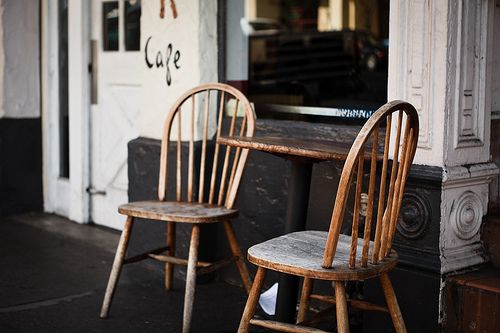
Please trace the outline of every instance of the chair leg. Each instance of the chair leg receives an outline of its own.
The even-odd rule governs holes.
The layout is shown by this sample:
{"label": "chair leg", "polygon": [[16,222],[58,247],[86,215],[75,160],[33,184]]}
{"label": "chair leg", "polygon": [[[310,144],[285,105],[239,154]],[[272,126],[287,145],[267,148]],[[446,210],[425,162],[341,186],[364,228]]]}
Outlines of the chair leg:
{"label": "chair leg", "polygon": [[[171,256],[175,256],[175,248],[176,228],[176,224],[173,222],[168,222],[167,229],[167,247],[168,245],[167,255]],[[173,282],[173,274],[175,265],[171,263],[165,263],[165,289],[168,291],[172,290]]]}
{"label": "chair leg", "polygon": [[250,320],[254,315],[259,298],[264,279],[265,274],[266,270],[262,267],[258,267],[258,268],[251,290],[249,294],[243,314],[240,323],[238,330],[238,333],[248,333],[250,324]]}
{"label": "chair leg", "polygon": [[108,315],[110,306],[116,287],[121,271],[127,250],[130,237],[132,231],[133,221],[133,217],[128,216],[125,223],[119,242],[115,256],[107,286],[100,314],[100,318],[106,318]]}
{"label": "chair leg", "polygon": [[395,293],[387,273],[383,273],[380,277],[381,283],[384,293],[389,311],[395,328],[396,332],[403,333],[407,332],[407,330],[399,307]]}
{"label": "chair leg", "polygon": [[238,257],[236,264],[244,286],[246,290],[247,294],[249,294],[251,289],[252,285],[251,279],[243,256],[240,248],[238,244],[234,230],[230,221],[224,221],[224,227],[225,231],[233,256]]}
{"label": "chair leg", "polygon": [[199,237],[200,233],[200,229],[199,225],[193,224],[192,228],[189,252],[187,270],[186,277],[185,296],[184,300],[183,321],[183,333],[188,333],[190,329],[195,292],[196,284],[196,267],[198,259]]}
{"label": "chair leg", "polygon": [[298,324],[304,321],[306,318],[307,313],[309,309],[310,300],[310,296],[312,291],[313,283],[314,280],[311,278],[304,277],[300,301],[299,309],[296,323]]}
{"label": "chair leg", "polygon": [[343,281],[335,281],[335,287],[336,305],[337,327],[337,333],[349,333],[349,326],[348,313],[346,295],[344,283]]}

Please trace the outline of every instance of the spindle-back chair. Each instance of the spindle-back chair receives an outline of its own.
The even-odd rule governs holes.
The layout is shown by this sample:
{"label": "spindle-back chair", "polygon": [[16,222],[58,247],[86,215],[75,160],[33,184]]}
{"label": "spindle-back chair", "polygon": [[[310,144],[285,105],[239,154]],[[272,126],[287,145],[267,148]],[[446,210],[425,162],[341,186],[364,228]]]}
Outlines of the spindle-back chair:
{"label": "spindle-back chair", "polygon": [[[165,286],[168,291],[172,288],[173,272],[174,265],[187,265],[183,321],[183,332],[188,332],[190,327],[195,289],[197,275],[209,273],[235,261],[244,285],[248,293],[252,284],[230,220],[239,212],[233,207],[248,153],[248,149],[221,147],[215,140],[221,135],[253,136],[255,124],[254,111],[245,96],[238,90],[225,84],[213,83],[198,86],[184,93],[175,103],[167,115],[164,125],[161,148],[158,194],[158,200],[132,202],[119,206],[119,213],[128,216],[119,242],[101,311],[101,318],[107,317],[116,285],[123,265],[149,258],[165,262]],[[141,218],[165,221],[167,225],[167,235],[166,246],[129,258],[125,258],[134,218]],[[222,222],[233,257],[213,263],[198,261],[198,249],[200,233],[200,224]],[[175,257],[176,223],[188,223],[192,225],[188,259]],[[183,130],[188,129],[187,136]]]}
{"label": "spindle-back chair", "polygon": [[[349,301],[349,305],[362,309],[389,312],[397,332],[405,332],[406,328],[398,305],[396,297],[387,273],[396,266],[398,256],[392,245],[398,221],[405,184],[416,149],[418,136],[418,116],[415,108],[406,102],[394,101],[386,104],[377,110],[364,125],[353,144],[344,165],[339,184],[330,224],[329,231],[300,231],[275,238],[254,246],[248,250],[248,260],[259,267],[243,314],[238,333],[248,332],[250,324],[287,332],[324,332],[304,326],[312,319],[306,319],[309,306],[310,299],[316,299],[335,304],[336,308],[338,332],[348,332],[349,328],[345,282],[380,277],[388,308],[357,300]],[[253,318],[266,269],[304,277],[296,325]],[[334,297],[311,294],[314,279],[333,281],[335,292]],[[364,221],[361,221],[361,194],[367,190],[368,199]],[[341,234],[342,224],[351,224],[351,235]],[[363,222],[363,235],[358,234]],[[368,186],[363,185],[366,177]]]}

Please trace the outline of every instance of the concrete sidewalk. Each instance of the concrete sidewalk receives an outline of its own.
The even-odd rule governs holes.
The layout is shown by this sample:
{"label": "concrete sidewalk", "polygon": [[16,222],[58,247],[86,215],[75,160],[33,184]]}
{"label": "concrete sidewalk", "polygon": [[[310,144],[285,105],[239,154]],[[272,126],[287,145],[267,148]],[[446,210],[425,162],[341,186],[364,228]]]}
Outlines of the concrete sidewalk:
{"label": "concrete sidewalk", "polygon": [[[53,215],[39,213],[0,219],[0,332],[181,332],[184,285],[183,281],[176,281],[173,292],[164,292],[162,274],[144,262],[125,266],[111,309],[109,318],[105,320],[99,319],[99,311],[119,236],[117,232],[94,226],[77,224]],[[221,282],[215,281],[197,286],[193,316],[192,332],[235,332],[242,314],[246,297],[244,289]]]}

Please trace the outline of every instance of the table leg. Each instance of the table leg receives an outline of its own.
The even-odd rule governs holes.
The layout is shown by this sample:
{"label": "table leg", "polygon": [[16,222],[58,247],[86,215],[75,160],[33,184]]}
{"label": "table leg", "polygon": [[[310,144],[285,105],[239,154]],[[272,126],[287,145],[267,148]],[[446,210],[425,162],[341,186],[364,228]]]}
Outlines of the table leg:
{"label": "table leg", "polygon": [[[287,212],[285,224],[285,233],[289,233],[297,231],[305,230],[307,217],[307,211],[309,199],[310,186],[312,171],[312,163],[302,162],[292,160],[288,192]],[[279,279],[279,285],[277,297],[276,314],[276,320],[283,322],[294,323],[295,318],[299,281],[299,277],[284,274],[280,274]]]}

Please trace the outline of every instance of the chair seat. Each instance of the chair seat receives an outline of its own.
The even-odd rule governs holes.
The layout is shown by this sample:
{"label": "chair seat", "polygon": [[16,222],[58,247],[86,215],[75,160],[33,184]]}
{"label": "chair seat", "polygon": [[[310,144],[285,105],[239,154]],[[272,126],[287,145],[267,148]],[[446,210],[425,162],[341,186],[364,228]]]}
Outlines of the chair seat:
{"label": "chair seat", "polygon": [[[290,274],[318,279],[329,280],[361,280],[371,278],[379,275],[380,273],[388,271],[396,265],[398,257],[396,252],[392,250],[390,256],[377,264],[374,265],[369,262],[367,267],[362,267],[358,264],[361,260],[362,246],[363,239],[358,239],[357,256],[356,260],[357,266],[352,269],[348,267],[350,248],[350,236],[340,235],[336,252],[332,268],[326,269],[322,267],[324,250],[328,233],[323,231],[300,231],[275,238],[253,246],[248,251],[248,260],[256,265],[273,270]],[[370,253],[373,246],[373,242],[370,243]]]}
{"label": "chair seat", "polygon": [[238,209],[228,209],[224,207],[213,205],[196,203],[164,201],[150,200],[152,201],[141,201],[128,203],[118,207],[118,212],[124,215],[142,218],[174,222],[195,223],[211,223],[220,222],[238,215]]}

